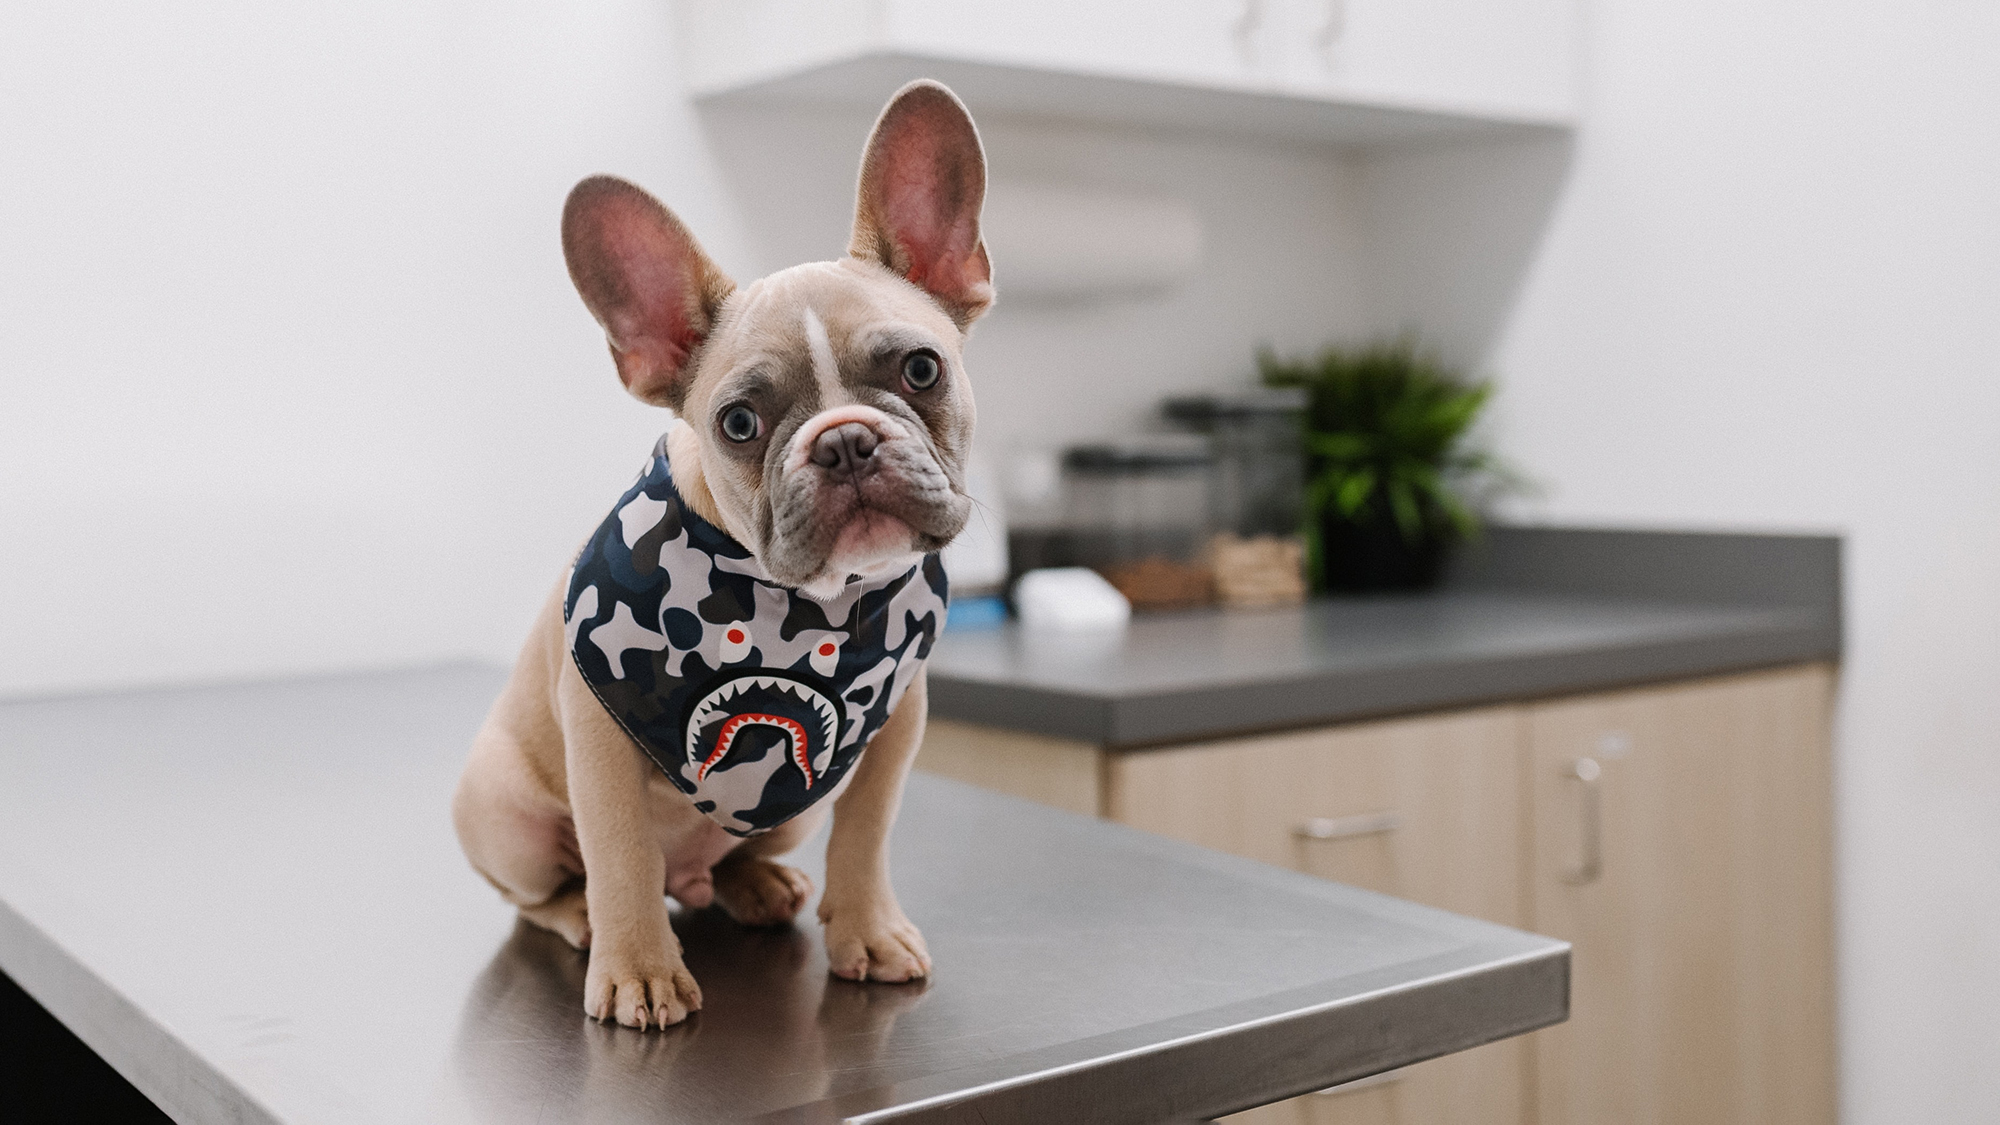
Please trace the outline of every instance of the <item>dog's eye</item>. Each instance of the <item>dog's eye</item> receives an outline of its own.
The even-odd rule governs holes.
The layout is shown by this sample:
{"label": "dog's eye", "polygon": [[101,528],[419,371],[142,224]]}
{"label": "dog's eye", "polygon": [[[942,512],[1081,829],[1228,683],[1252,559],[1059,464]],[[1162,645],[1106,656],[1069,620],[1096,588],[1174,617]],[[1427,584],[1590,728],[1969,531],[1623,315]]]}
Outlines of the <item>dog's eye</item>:
{"label": "dog's eye", "polygon": [[742,443],[754,440],[761,433],[761,420],[754,410],[745,405],[737,404],[727,409],[721,416],[719,424],[722,434],[731,442]]}
{"label": "dog's eye", "polygon": [[941,373],[941,363],[935,354],[927,350],[919,350],[911,353],[904,359],[903,370],[904,380],[912,391],[923,391],[929,389],[937,383]]}

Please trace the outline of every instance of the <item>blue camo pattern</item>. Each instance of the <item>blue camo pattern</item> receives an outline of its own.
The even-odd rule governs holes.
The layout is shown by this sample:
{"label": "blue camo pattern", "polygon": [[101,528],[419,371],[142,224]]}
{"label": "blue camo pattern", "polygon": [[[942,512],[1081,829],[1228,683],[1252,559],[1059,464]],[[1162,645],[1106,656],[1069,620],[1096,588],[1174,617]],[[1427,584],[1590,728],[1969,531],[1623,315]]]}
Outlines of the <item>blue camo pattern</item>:
{"label": "blue camo pattern", "polygon": [[663,437],[646,469],[590,537],[574,564],[563,607],[568,647],[581,676],[615,719],[677,788],[732,835],[755,836],[795,817],[835,789],[889,717],[931,650],[945,618],[949,589],[936,553],[893,578],[851,582],[832,599],[823,603],[773,582],[748,550],[686,507],[671,481]]}

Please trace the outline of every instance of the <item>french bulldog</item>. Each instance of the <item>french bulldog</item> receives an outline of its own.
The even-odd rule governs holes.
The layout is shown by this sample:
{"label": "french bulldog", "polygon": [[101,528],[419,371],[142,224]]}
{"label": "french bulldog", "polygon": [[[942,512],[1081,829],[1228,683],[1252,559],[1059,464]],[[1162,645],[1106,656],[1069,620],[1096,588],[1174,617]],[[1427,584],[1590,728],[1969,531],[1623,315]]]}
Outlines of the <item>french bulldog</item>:
{"label": "french bulldog", "polygon": [[671,926],[666,895],[689,909],[715,904],[745,926],[787,925],[814,893],[808,876],[780,861],[832,816],[819,916],[831,973],[853,980],[908,981],[931,973],[930,955],[891,887],[887,840],[926,721],[924,660],[943,621],[946,591],[937,553],[962,529],[970,510],[964,473],[975,417],[961,346],[995,296],[979,221],[985,189],[984,151],[968,111],[944,85],[920,80],[896,93],[875,124],[862,157],[851,243],[843,259],[797,265],[737,288],[671,212],[639,188],[610,176],[584,179],[567,198],[561,225],[571,280],[606,335],[619,377],[632,396],[673,413],[651,463],[603,521],[545,605],[473,748],[453,800],[454,825],[470,862],[526,920],[589,952],[582,1005],[589,1016],[639,1029],[677,1024],[703,1004]]}

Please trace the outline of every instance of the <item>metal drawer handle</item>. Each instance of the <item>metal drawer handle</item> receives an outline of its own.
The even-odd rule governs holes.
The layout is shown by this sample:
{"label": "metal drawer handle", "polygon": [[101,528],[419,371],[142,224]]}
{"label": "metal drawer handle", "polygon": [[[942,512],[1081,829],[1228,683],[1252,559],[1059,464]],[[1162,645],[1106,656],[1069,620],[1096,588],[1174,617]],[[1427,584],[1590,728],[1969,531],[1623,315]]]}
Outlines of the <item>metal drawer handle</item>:
{"label": "metal drawer handle", "polygon": [[1596,881],[1602,873],[1601,802],[1600,785],[1601,767],[1595,759],[1582,756],[1565,767],[1564,776],[1580,782],[1580,856],[1578,864],[1563,874],[1564,881],[1572,885],[1585,885]]}
{"label": "metal drawer handle", "polygon": [[1382,1086],[1400,1081],[1405,1074],[1405,1069],[1396,1069],[1357,1079],[1352,1081],[1313,1092],[1310,1096],[1317,1097],[1335,1097]]}
{"label": "metal drawer handle", "polygon": [[1383,811],[1331,818],[1319,817],[1309,819],[1294,829],[1294,835],[1302,839],[1329,841],[1392,832],[1402,827],[1403,819],[1399,812]]}

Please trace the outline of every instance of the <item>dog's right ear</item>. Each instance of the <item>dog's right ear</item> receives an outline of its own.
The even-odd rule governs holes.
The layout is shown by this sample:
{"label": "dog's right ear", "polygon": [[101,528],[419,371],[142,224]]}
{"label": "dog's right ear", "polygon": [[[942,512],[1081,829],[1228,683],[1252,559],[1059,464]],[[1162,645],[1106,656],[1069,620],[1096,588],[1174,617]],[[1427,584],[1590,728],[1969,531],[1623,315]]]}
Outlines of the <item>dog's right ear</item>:
{"label": "dog's right ear", "polygon": [[569,195],[562,217],[562,242],[569,273],[584,302],[606,333],[621,381],[632,395],[651,404],[679,408],[686,394],[688,360],[713,328],[716,313],[735,285],[706,255],[690,233],[670,211],[642,189],[612,176],[594,176],[579,183]]}

